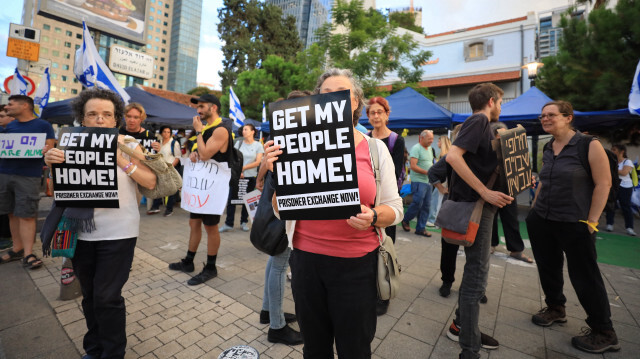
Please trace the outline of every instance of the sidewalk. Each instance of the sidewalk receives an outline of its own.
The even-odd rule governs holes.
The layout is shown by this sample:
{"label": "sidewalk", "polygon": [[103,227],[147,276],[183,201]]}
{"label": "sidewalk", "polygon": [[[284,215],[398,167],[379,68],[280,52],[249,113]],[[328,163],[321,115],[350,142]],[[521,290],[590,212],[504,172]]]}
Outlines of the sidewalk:
{"label": "sidewalk", "polygon": [[[203,285],[193,287],[186,285],[189,275],[168,270],[168,264],[183,257],[186,252],[189,214],[177,208],[171,217],[147,216],[141,206],[141,227],[131,275],[123,293],[127,306],[128,358],[217,358],[222,351],[235,345],[246,344],[258,349],[261,359],[302,358],[302,345],[293,347],[269,343],[265,337],[269,326],[259,324],[264,278],[264,270],[268,256],[253,248],[246,233],[238,229],[222,234],[222,243],[218,258],[219,276]],[[545,305],[535,266],[509,258],[505,252],[492,255],[487,292],[488,304],[481,305],[480,326],[483,331],[495,337],[501,344],[496,351],[482,351],[482,358],[634,358],[640,353],[640,270],[600,264],[608,291],[614,324],[622,347],[620,352],[597,355],[580,352],[571,346],[569,338],[578,334],[584,323],[585,314],[578,302],[565,270],[565,291],[569,321],[564,325],[542,328],[531,323],[530,316]],[[441,283],[439,269],[440,237],[425,238],[399,230],[396,246],[403,269],[400,296],[392,301],[388,313],[378,319],[377,331],[372,346],[375,358],[456,358],[460,347],[445,336],[454,313],[465,254],[459,251],[456,280],[450,298],[441,298],[437,293]],[[86,330],[79,299],[64,302],[58,301],[61,259],[45,258],[45,268],[26,273],[17,262],[0,266],[0,299],[4,305],[0,319],[0,358],[76,358],[82,353],[82,338]],[[196,255],[196,273],[205,261],[206,239]],[[286,312],[295,310],[288,281],[284,305]],[[49,205],[41,202],[42,209]]]}

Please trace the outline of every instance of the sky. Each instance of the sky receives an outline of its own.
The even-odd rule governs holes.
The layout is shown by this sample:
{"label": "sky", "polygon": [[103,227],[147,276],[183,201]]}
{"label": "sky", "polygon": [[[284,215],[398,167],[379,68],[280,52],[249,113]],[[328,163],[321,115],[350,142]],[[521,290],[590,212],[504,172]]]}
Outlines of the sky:
{"label": "sky", "polygon": [[[423,26],[427,34],[434,34],[524,16],[530,11],[539,12],[570,4],[572,0],[538,0],[534,1],[512,0],[414,0],[414,7],[421,7],[423,11]],[[219,90],[220,84],[220,78],[218,74],[222,67],[222,55],[221,48],[223,44],[219,38],[217,30],[218,18],[217,10],[222,4],[222,0],[204,0],[203,4],[197,82],[211,84]],[[13,73],[17,63],[16,59],[6,57],[6,47],[9,28],[9,23],[21,23],[22,1],[3,2],[3,10],[0,14],[0,81]],[[409,7],[410,0],[389,0],[385,1],[377,0],[376,4],[377,8],[382,9],[389,7]]]}

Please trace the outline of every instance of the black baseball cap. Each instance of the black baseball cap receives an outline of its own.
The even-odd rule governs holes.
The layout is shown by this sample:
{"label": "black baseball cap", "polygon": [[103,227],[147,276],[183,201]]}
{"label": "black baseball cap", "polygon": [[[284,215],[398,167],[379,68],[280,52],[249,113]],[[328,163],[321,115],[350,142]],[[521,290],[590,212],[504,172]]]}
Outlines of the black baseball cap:
{"label": "black baseball cap", "polygon": [[191,98],[191,103],[196,104],[199,102],[205,102],[215,104],[220,110],[221,106],[220,100],[214,95],[212,94],[205,94],[197,98]]}

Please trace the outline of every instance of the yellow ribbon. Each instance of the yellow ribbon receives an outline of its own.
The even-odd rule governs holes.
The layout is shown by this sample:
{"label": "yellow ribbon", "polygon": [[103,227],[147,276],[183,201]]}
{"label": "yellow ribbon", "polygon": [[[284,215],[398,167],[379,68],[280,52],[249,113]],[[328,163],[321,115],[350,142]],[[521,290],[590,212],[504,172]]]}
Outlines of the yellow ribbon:
{"label": "yellow ribbon", "polygon": [[[201,131],[203,133],[207,130],[218,125],[223,121],[221,120],[223,119],[219,118],[211,124],[208,124],[203,127]],[[189,140],[193,142],[194,144],[192,147],[191,152],[194,152],[197,148],[197,135],[189,138]]]}
{"label": "yellow ribbon", "polygon": [[600,231],[597,228],[597,227],[599,223],[597,222],[591,222],[587,220],[579,220],[579,222],[584,223],[585,223],[590,227],[596,232]]}

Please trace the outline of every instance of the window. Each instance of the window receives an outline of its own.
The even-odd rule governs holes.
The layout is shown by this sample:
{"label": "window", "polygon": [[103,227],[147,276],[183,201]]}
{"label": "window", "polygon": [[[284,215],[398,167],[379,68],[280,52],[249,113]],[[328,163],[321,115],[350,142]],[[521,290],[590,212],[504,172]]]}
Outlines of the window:
{"label": "window", "polygon": [[54,97],[49,97],[49,102],[55,102],[56,100],[56,98]]}
{"label": "window", "polygon": [[41,48],[40,50],[40,54],[43,55],[47,55],[49,51],[48,50],[47,48]]}
{"label": "window", "polygon": [[157,65],[154,65],[154,70],[158,68]]}
{"label": "window", "polygon": [[73,79],[73,83],[77,83],[80,81],[76,80],[78,79],[74,77]]}
{"label": "window", "polygon": [[70,59],[70,54],[69,53],[65,53],[64,56],[65,59]]}
{"label": "window", "polygon": [[482,57],[484,56],[484,44],[482,43],[474,43],[469,46],[469,58],[472,59]]}
{"label": "window", "polygon": [[62,32],[61,28],[55,27],[55,33],[61,33]]}
{"label": "window", "polygon": [[163,53],[167,52],[166,51],[165,48],[162,48],[161,51]]}
{"label": "window", "polygon": [[163,2],[162,1],[158,1],[158,6],[162,6],[163,4]]}
{"label": "window", "polygon": [[51,73],[50,76],[51,79],[57,79],[58,75],[55,73]]}
{"label": "window", "polygon": [[154,17],[153,16],[149,16],[149,20],[152,21],[154,21]]}
{"label": "window", "polygon": [[71,45],[73,45],[69,42],[65,42],[64,45],[65,47],[70,48],[71,48]]}
{"label": "window", "polygon": [[159,77],[160,80],[163,80],[164,78],[163,74],[162,76],[161,74]]}
{"label": "window", "polygon": [[165,62],[165,58],[163,57],[161,57],[160,60],[161,62]]}
{"label": "window", "polygon": [[165,4],[165,8],[169,9],[167,8],[169,8],[169,4]]}
{"label": "window", "polygon": [[58,39],[54,39],[54,45],[59,46],[60,46],[60,40]]}
{"label": "window", "polygon": [[161,40],[157,37],[155,37],[155,41],[158,42]]}
{"label": "window", "polygon": [[71,31],[67,30],[68,31],[65,31],[66,36],[71,37],[72,37],[73,33]]}
{"label": "window", "polygon": [[160,68],[160,71],[164,71],[164,67],[162,65]]}
{"label": "window", "polygon": [[63,75],[61,77],[62,82],[63,81],[67,81],[67,76]]}
{"label": "window", "polygon": [[61,87],[60,90],[61,93],[66,93],[66,88],[65,87]]}
{"label": "window", "polygon": [[165,30],[163,30],[162,33],[163,35],[167,35],[167,31]]}
{"label": "window", "polygon": [[154,25],[149,25],[148,28],[149,31],[152,31],[154,27],[152,26]]}
{"label": "window", "polygon": [[78,94],[78,90],[76,89],[71,89],[71,93],[75,95],[76,94]]}
{"label": "window", "polygon": [[77,44],[76,44],[75,46],[75,50],[77,50],[82,46]]}
{"label": "window", "polygon": [[45,35],[41,36],[41,38],[43,42],[47,42],[49,41],[49,37]]}
{"label": "window", "polygon": [[161,23],[161,19],[159,18],[155,21],[159,24]]}
{"label": "window", "polygon": [[62,65],[62,69],[65,70],[69,70],[69,65]]}
{"label": "window", "polygon": [[50,25],[46,24],[43,24],[43,30],[50,30]]}
{"label": "window", "polygon": [[145,46],[149,49],[151,49],[152,46],[149,44],[148,44]]}
{"label": "window", "polygon": [[153,36],[152,35],[148,35],[148,39],[151,40],[153,39]]}
{"label": "window", "polygon": [[154,7],[150,7],[150,11],[153,12],[155,12],[155,8]]}
{"label": "window", "polygon": [[143,86],[149,86],[149,83],[146,79],[143,84],[145,85]]}
{"label": "window", "polygon": [[162,44],[166,44],[167,43],[165,39],[163,39],[162,42]]}
{"label": "window", "polygon": [[155,88],[156,86],[156,84],[154,83],[152,83],[152,87]]}
{"label": "window", "polygon": [[156,27],[155,31],[158,33],[160,33],[160,28],[158,27]]}
{"label": "window", "polygon": [[57,50],[52,50],[52,56],[59,57],[60,55],[59,51]]}
{"label": "window", "polygon": [[82,39],[82,34],[81,33],[77,33],[76,36],[77,39]]}
{"label": "window", "polygon": [[168,26],[168,24],[166,21],[164,22],[163,23],[164,26]]}
{"label": "window", "polygon": [[156,45],[154,48],[155,51],[158,51],[159,49],[158,45],[157,47]]}
{"label": "window", "polygon": [[159,84],[158,87],[159,89],[163,89],[163,85],[161,84]]}
{"label": "window", "polygon": [[153,74],[153,77],[154,79],[158,77],[157,76],[156,74]]}
{"label": "window", "polygon": [[53,62],[52,65],[53,68],[58,68],[59,66],[60,65],[56,62]]}
{"label": "window", "polygon": [[151,3],[155,3],[155,0],[151,0]]}
{"label": "window", "polygon": [[466,62],[475,61],[486,60],[488,57],[493,56],[493,40],[481,39],[477,39],[464,42],[464,57]]}
{"label": "window", "polygon": [[51,85],[50,88],[51,91],[57,91],[57,87],[55,85]]}
{"label": "window", "polygon": [[168,17],[169,15],[169,14],[165,12],[164,15],[164,17]]}

